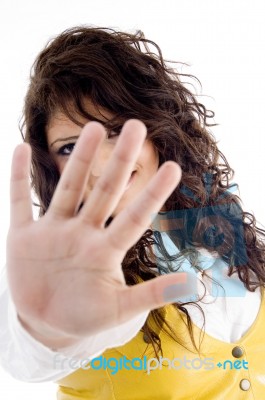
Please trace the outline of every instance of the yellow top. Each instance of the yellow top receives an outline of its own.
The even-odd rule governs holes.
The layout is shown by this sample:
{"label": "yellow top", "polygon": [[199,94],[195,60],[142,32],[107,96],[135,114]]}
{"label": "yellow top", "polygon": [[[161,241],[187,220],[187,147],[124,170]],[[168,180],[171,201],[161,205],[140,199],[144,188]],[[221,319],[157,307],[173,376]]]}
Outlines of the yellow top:
{"label": "yellow top", "polygon": [[[96,399],[101,400],[180,400],[184,399],[201,400],[248,400],[252,399],[261,400],[265,398],[265,297],[263,294],[259,314],[251,327],[241,339],[233,343],[224,342],[205,334],[202,342],[200,356],[194,352],[185,323],[186,319],[173,305],[166,306],[166,319],[173,327],[177,327],[177,335],[184,340],[186,348],[177,343],[162,331],[158,332],[161,339],[164,360],[150,360],[155,357],[151,344],[146,344],[141,331],[129,342],[123,346],[105,351],[101,357],[88,369],[81,368],[59,381],[58,400]],[[126,364],[127,369],[121,364],[119,370],[115,372],[114,367],[118,359],[120,363],[127,359],[133,364]],[[197,343],[201,332],[199,328],[193,325],[195,337]],[[102,363],[102,368],[95,368]],[[113,365],[109,369],[106,365]]]}

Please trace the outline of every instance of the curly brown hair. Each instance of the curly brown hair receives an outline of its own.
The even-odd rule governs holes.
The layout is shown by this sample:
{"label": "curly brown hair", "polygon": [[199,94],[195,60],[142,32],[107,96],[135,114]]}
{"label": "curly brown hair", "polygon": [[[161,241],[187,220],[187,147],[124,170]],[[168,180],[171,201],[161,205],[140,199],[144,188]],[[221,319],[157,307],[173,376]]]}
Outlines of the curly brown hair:
{"label": "curly brown hair", "polygon": [[[75,123],[79,125],[78,115],[88,120],[98,120],[86,110],[85,100],[89,99],[94,106],[108,110],[115,117],[103,123],[110,135],[119,133],[124,122],[131,118],[138,118],[146,125],[149,138],[158,152],[160,165],[168,160],[175,160],[182,168],[182,181],[165,203],[166,213],[160,213],[160,218],[166,218],[170,223],[181,215],[183,223],[181,232],[172,228],[168,233],[180,251],[175,257],[169,255],[163,242],[160,229],[147,231],[134,247],[129,250],[123,262],[123,269],[127,284],[132,285],[155,277],[165,269],[163,259],[169,270],[178,270],[181,256],[189,257],[193,266],[199,268],[197,264],[197,248],[206,248],[210,251],[216,251],[216,241],[222,232],[224,240],[219,256],[229,265],[229,277],[236,272],[247,290],[253,291],[265,283],[264,231],[256,226],[254,215],[242,211],[239,197],[230,190],[233,171],[218,147],[209,127],[216,124],[209,122],[214,116],[182,82],[183,77],[195,77],[177,72],[164,60],[159,45],[146,39],[141,31],[131,34],[107,28],[81,27],[68,29],[50,41],[36,59],[31,73],[29,89],[26,96],[21,131],[23,138],[32,146],[32,186],[39,200],[40,216],[46,213],[59,178],[59,172],[49,152],[46,136],[47,125],[56,111],[60,110]],[[183,342],[165,320],[164,308],[151,311],[143,329],[146,341],[152,343],[156,354],[162,350],[159,335],[150,325],[151,318],[178,342]],[[198,349],[193,336],[191,319],[185,306],[188,302],[173,303],[186,316],[187,326],[194,345]],[[151,258],[150,249],[154,244],[160,249],[161,257]],[[242,226],[242,232],[238,229],[230,229]],[[246,256],[241,256],[242,247]],[[238,246],[241,234],[243,239]]]}

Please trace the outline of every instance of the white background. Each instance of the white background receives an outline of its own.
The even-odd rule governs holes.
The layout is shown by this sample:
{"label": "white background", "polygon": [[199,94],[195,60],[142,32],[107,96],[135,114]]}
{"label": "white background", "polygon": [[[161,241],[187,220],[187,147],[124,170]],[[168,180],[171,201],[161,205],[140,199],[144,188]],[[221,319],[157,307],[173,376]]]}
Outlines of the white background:
{"label": "white background", "polygon": [[[202,82],[201,101],[216,112],[215,121],[221,124],[212,130],[219,141],[219,146],[236,172],[235,181],[239,184],[241,197],[244,201],[245,209],[253,211],[261,223],[265,223],[264,193],[265,194],[263,174],[264,168],[264,132],[265,80],[264,76],[265,66],[264,52],[265,44],[265,30],[263,4],[263,0],[185,0],[158,0],[110,1],[70,0],[23,1],[1,0],[0,7],[1,60],[0,65],[0,176],[1,180],[0,235],[0,266],[5,264],[5,239],[8,228],[9,207],[8,202],[10,160],[15,145],[21,141],[18,125],[28,81],[29,71],[36,55],[51,37],[72,26],[80,24],[90,24],[129,30],[142,29],[145,33],[146,37],[156,41],[161,47],[166,58],[189,63],[191,67],[187,67],[181,71],[196,75]],[[17,382],[0,369],[1,398],[27,400],[33,398],[40,400],[55,399],[55,384],[29,384]]]}

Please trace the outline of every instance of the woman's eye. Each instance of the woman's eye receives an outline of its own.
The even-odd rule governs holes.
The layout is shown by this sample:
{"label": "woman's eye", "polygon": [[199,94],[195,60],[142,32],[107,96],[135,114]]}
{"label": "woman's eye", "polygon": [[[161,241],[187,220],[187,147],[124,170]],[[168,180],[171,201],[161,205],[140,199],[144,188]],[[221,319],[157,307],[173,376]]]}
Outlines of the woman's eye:
{"label": "woman's eye", "polygon": [[57,152],[58,155],[67,156],[69,156],[73,150],[75,146],[75,143],[69,143],[59,148]]}

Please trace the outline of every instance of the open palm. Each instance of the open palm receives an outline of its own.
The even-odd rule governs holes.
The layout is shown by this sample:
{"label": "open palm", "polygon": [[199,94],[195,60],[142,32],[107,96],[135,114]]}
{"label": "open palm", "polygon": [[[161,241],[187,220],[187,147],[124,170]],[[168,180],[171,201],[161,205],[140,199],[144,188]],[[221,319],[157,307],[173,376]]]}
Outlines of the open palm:
{"label": "open palm", "polygon": [[170,274],[130,287],[126,285],[121,265],[126,253],[139,239],[151,223],[151,216],[159,211],[168,197],[180,181],[181,173],[180,167],[174,162],[165,162],[137,198],[119,213],[108,227],[104,225],[113,212],[123,194],[146,136],[146,127],[139,120],[130,120],[125,124],[104,172],[98,180],[81,210],[77,212],[82,201],[93,161],[105,136],[105,130],[101,124],[92,121],[85,126],[64,170],[46,214],[37,221],[33,221],[29,181],[30,159],[30,147],[26,144],[19,145],[14,153],[11,177],[11,220],[7,243],[7,262],[9,285],[18,313],[25,323],[33,327],[45,336],[45,332],[54,332],[58,337],[62,336],[78,338],[93,334],[122,323],[134,317],[141,312],[162,306],[171,300],[163,297],[164,290],[171,285],[185,281],[183,274]]}

